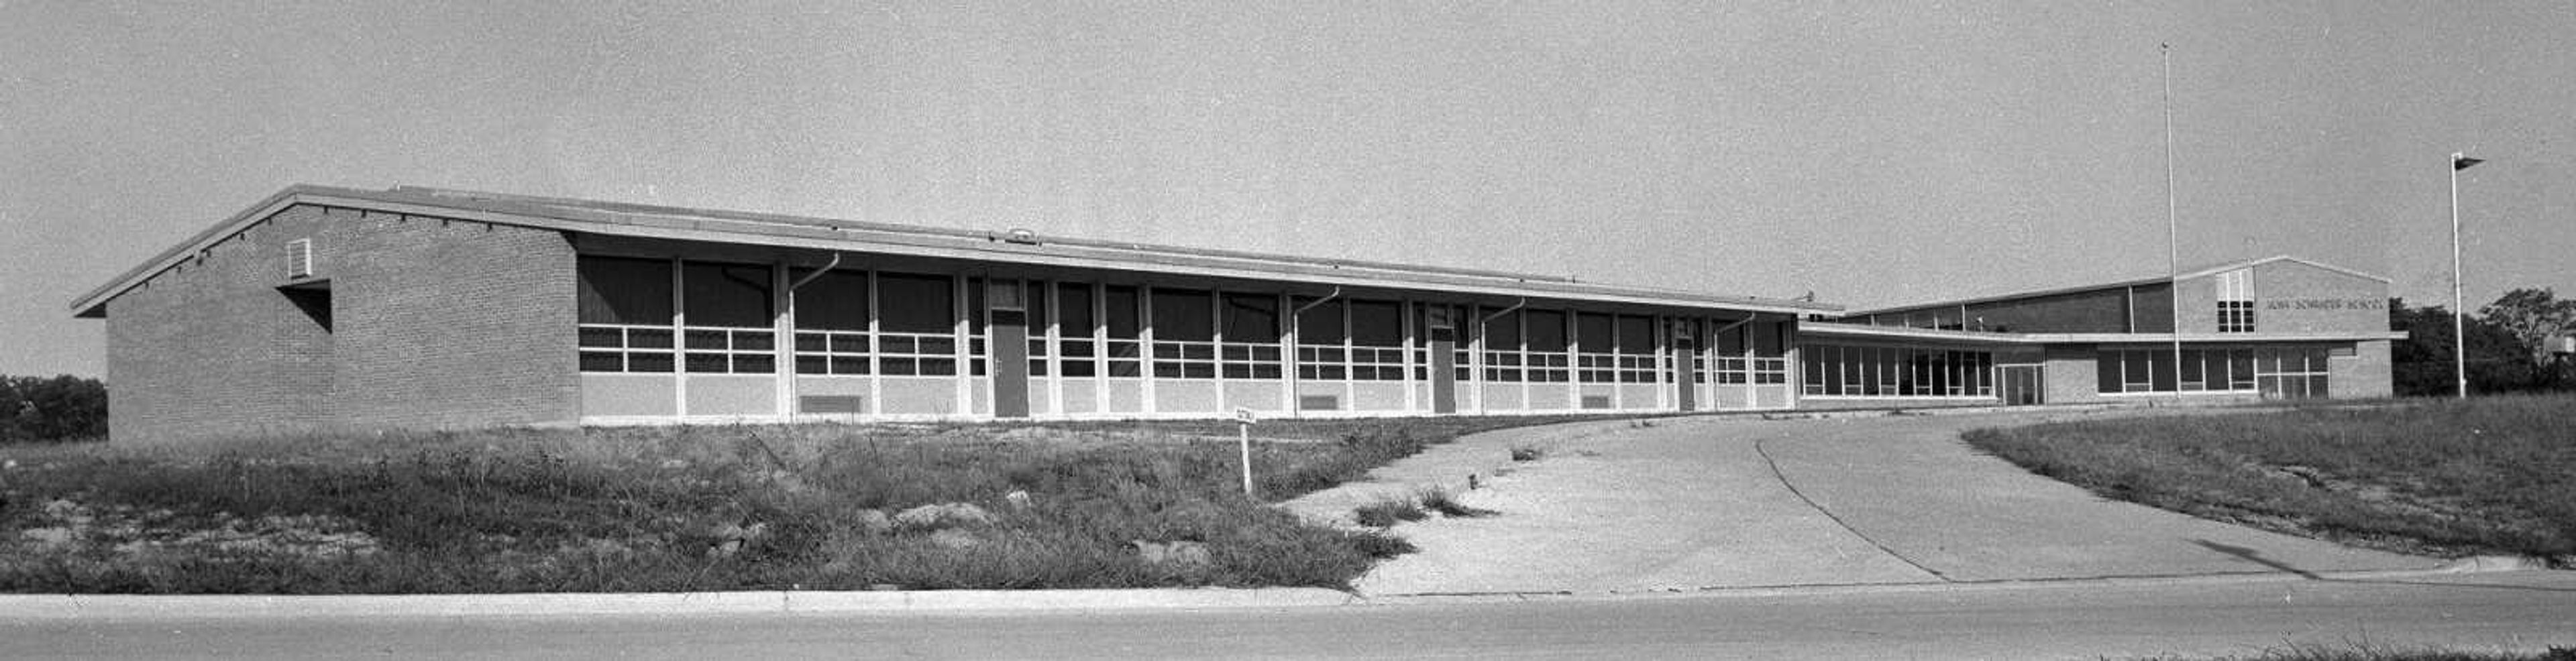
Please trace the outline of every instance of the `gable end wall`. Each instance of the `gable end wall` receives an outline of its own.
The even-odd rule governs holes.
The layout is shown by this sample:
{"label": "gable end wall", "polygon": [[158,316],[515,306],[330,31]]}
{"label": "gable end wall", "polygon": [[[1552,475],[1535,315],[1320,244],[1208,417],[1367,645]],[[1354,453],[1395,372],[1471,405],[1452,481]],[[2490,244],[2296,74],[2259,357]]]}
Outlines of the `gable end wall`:
{"label": "gable end wall", "polygon": [[[569,242],[556,231],[298,205],[281,211],[107,302],[108,374],[111,391],[110,437],[125,442],[396,428],[441,428],[573,422],[578,416],[573,260]],[[317,277],[329,280],[331,328],[327,331],[277,289],[286,282],[286,243],[311,237]]]}

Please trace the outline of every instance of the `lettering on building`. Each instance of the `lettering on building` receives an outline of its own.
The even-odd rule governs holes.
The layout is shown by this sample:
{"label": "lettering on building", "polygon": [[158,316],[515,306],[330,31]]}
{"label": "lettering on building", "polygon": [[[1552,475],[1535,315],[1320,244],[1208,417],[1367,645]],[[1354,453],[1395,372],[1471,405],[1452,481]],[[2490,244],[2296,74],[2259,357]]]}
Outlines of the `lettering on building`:
{"label": "lettering on building", "polygon": [[2297,298],[2295,299],[2271,299],[2264,301],[2264,309],[2271,310],[2385,310],[2386,302],[2380,299],[2341,299]]}

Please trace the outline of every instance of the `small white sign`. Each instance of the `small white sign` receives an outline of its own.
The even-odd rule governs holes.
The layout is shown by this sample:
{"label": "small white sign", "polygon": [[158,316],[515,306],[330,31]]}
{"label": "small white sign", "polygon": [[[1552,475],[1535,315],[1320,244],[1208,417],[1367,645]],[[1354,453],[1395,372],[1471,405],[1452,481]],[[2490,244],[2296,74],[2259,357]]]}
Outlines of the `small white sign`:
{"label": "small white sign", "polygon": [[1237,407],[1234,411],[1234,419],[1238,422],[1244,424],[1254,424],[1258,422],[1257,417],[1254,411],[1248,408],[1242,407]]}

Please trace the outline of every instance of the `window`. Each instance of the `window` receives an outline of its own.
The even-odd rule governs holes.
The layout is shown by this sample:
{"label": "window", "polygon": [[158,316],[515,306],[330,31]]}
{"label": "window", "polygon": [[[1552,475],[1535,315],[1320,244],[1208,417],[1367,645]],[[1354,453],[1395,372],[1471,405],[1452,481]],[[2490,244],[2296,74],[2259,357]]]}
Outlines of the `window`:
{"label": "window", "polygon": [[1570,358],[1568,354],[1567,312],[1554,310],[1528,310],[1524,316],[1524,327],[1526,352],[1524,361],[1527,381],[1539,383],[1563,383],[1571,381]]}
{"label": "window", "polygon": [[795,357],[797,374],[809,375],[863,375],[871,372],[869,328],[870,309],[869,278],[866,272],[835,270],[814,278],[793,293],[796,316]]}
{"label": "window", "polygon": [[1513,383],[1522,381],[1523,348],[1522,343],[1521,312],[1514,310],[1484,321],[1482,325],[1485,380],[1490,382]]}
{"label": "window", "polygon": [[1152,292],[1153,356],[1153,373],[1156,378],[1210,379],[1216,376],[1213,293],[1209,291],[1159,288]]}
{"label": "window", "polygon": [[2256,387],[2266,399],[2308,399],[2329,397],[2329,350],[2321,347],[2281,347],[2256,349],[2254,360],[2257,366]]}
{"label": "window", "polygon": [[1621,383],[1660,383],[1660,363],[1653,325],[1654,318],[1648,316],[1620,315],[1615,318],[1616,331],[1614,352],[1617,356],[1617,381]]}
{"label": "window", "polygon": [[1141,310],[1139,290],[1133,286],[1113,286],[1104,287],[1105,317],[1102,321],[1106,337],[1104,345],[1106,366],[1110,377],[1133,378],[1142,376]]}
{"label": "window", "polygon": [[1788,342],[1788,322],[1776,323],[1755,323],[1747,326],[1753,330],[1751,341],[1752,347],[1751,367],[1752,377],[1756,384],[1787,384],[1788,362],[1787,358]]}
{"label": "window", "polygon": [[1350,378],[1347,352],[1346,301],[1338,299],[1324,300],[1308,297],[1299,297],[1291,300],[1306,311],[1295,316],[1299,379],[1312,380],[1346,380]]}
{"label": "window", "polygon": [[1896,397],[1990,397],[1994,395],[1991,373],[1993,362],[1989,351],[1823,345],[1804,346],[1808,379],[1803,388],[1805,394]]}
{"label": "window", "polygon": [[577,258],[577,309],[580,371],[670,373],[676,369],[672,269],[670,260],[613,258],[584,256]]}
{"label": "window", "polygon": [[[2150,348],[2104,349],[2098,354],[2098,393],[2187,392],[2254,392],[2258,386],[2256,365],[2259,358],[2271,355],[2271,349],[2225,348],[2188,348],[2181,351],[2178,365],[2173,348]],[[2263,371],[2268,374],[2277,370],[2267,363]]]}
{"label": "window", "polygon": [[1350,376],[1352,380],[1400,381],[1405,379],[1405,331],[1401,303],[1394,301],[1352,300],[1349,307],[1351,348],[1349,352]]}
{"label": "window", "polygon": [[880,272],[877,276],[878,341],[877,350],[879,373],[888,376],[953,376],[958,374],[955,306],[957,301],[954,279],[948,276]]}
{"label": "window", "polygon": [[1225,379],[1277,379],[1282,377],[1278,296],[1267,294],[1228,293],[1223,295],[1223,341],[1219,346],[1220,372]]}
{"label": "window", "polygon": [[1060,370],[1064,377],[1090,377],[1098,375],[1097,326],[1092,285],[1085,283],[1062,283],[1056,286],[1056,305],[1061,355]]}
{"label": "window", "polygon": [[2238,269],[2219,274],[2214,280],[2217,291],[2217,331],[2223,333],[2255,333],[2255,315],[2251,269]]}
{"label": "window", "polygon": [[1616,339],[1613,334],[1614,322],[1611,315],[1596,313],[1576,313],[1575,318],[1575,332],[1577,380],[1584,383],[1611,383],[1617,381],[1617,368]]}
{"label": "window", "polygon": [[685,324],[682,330],[684,356],[683,369],[691,373],[775,373],[775,331],[773,327],[771,269],[767,266],[685,262],[681,266]]}

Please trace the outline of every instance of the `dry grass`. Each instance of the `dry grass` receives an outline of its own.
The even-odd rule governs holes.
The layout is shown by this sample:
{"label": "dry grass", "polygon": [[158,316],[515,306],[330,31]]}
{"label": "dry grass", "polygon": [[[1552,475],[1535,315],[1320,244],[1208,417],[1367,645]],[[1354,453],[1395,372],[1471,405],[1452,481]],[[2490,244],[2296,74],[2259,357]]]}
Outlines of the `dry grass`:
{"label": "dry grass", "polygon": [[[1193,586],[1345,586],[1376,560],[1411,550],[1403,541],[1372,532],[1320,528],[1241,493],[1231,424],[1091,423],[1043,426],[741,426],[271,437],[177,446],[0,447],[0,515],[0,592],[131,593],[352,593],[859,589],[888,584],[917,589]],[[1464,432],[1554,421],[1537,418],[1265,423],[1254,453],[1258,490],[1267,499],[1284,499],[1339,483]],[[1149,563],[1134,550],[1136,541],[1204,544],[1205,562]],[[895,513],[937,503],[971,505],[989,515],[979,520],[904,523]]]}
{"label": "dry grass", "polygon": [[2137,658],[2133,661],[2576,661],[2576,648],[2552,646],[2541,652],[2532,653],[2508,651],[2483,652],[2431,647],[2410,647],[2366,642],[2338,645],[2294,644],[2264,650],[2255,654],[2218,657],[2185,657],[2173,656]]}
{"label": "dry grass", "polygon": [[2576,553],[2576,432],[2576,396],[2556,395],[2417,401],[2367,407],[2311,407],[2269,413],[2117,419],[1969,432],[1970,444],[2036,472],[2087,488],[2100,495],[2208,517],[2366,546],[2440,555],[2503,553],[2565,557]]}

